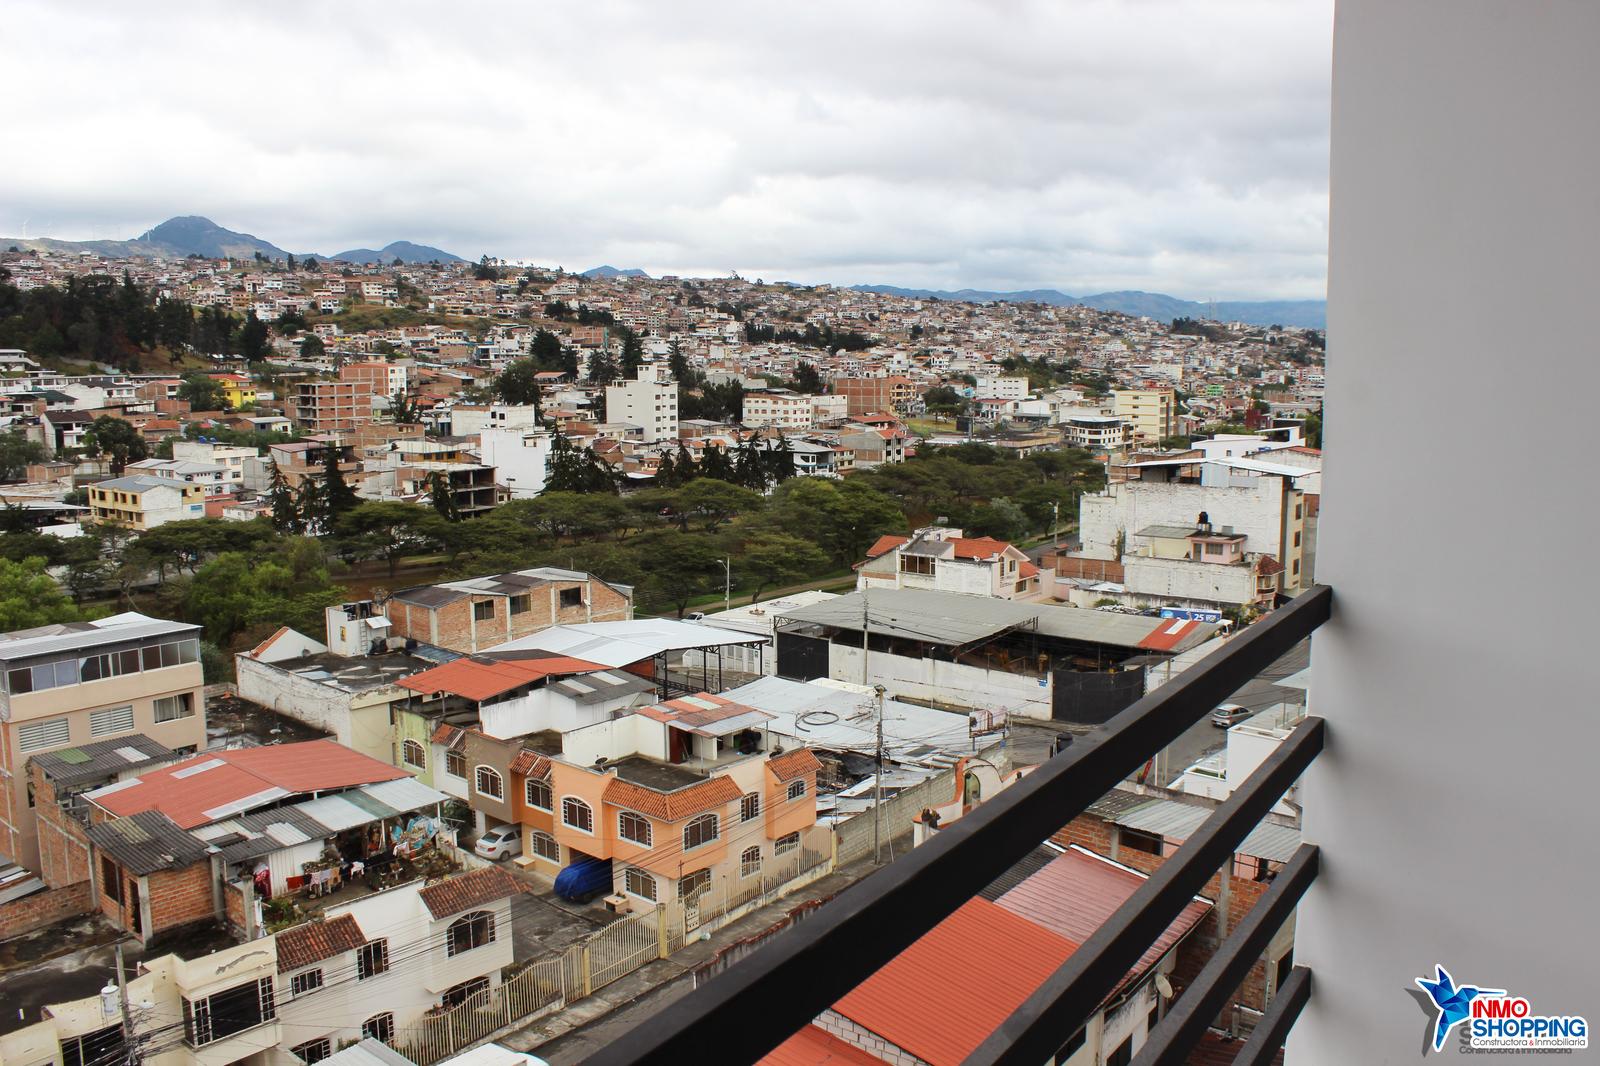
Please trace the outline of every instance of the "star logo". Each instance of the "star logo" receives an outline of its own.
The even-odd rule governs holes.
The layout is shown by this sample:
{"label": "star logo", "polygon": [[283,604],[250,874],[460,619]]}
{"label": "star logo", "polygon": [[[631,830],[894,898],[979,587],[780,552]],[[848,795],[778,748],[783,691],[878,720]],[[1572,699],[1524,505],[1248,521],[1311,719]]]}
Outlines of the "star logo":
{"label": "star logo", "polygon": [[1502,996],[1506,994],[1506,990],[1486,989],[1468,985],[1456,986],[1451,976],[1442,965],[1436,964],[1437,979],[1418,978],[1414,981],[1432,1000],[1438,1011],[1433,1037],[1433,1051],[1441,1051],[1451,1030],[1470,1017],[1470,1003],[1479,996]]}

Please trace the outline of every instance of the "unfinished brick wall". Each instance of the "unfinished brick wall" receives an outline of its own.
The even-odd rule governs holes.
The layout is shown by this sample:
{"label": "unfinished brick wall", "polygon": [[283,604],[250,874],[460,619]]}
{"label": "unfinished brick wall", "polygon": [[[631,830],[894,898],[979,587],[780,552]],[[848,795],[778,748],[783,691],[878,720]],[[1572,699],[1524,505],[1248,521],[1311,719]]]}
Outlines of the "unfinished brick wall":
{"label": "unfinished brick wall", "polygon": [[83,825],[66,813],[59,805],[53,783],[30,762],[29,770],[35,801],[37,831],[40,855],[39,875],[51,888],[60,888],[88,881],[90,874],[90,850]]}
{"label": "unfinished brick wall", "polygon": [[[534,585],[527,590],[527,608],[512,615],[510,598],[502,596],[471,596],[431,609],[399,600],[389,604],[388,614],[394,634],[456,651],[471,653],[535,633],[554,625],[623,620],[632,617],[631,598],[593,578],[585,581],[560,581]],[[578,590],[577,603],[562,607],[562,591]],[[479,604],[488,604],[489,617],[475,618],[475,611],[485,610]]]}
{"label": "unfinished brick wall", "polygon": [[89,913],[93,908],[88,880],[74,885],[41,892],[0,905],[0,941],[42,928],[68,917]]}
{"label": "unfinished brick wall", "polygon": [[209,862],[200,862],[181,869],[159,871],[146,878],[151,927],[146,933],[146,938],[173,928],[214,918],[216,913],[211,866]]}

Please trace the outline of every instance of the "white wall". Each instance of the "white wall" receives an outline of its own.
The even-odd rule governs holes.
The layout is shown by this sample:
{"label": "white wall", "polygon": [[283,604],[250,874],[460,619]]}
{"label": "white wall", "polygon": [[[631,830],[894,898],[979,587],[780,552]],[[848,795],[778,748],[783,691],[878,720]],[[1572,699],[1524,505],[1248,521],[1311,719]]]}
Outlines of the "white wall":
{"label": "white wall", "polygon": [[[928,659],[915,659],[873,651],[869,658],[870,675],[866,684],[884,684],[891,697],[903,696],[936,701],[954,706],[987,709],[1003,708],[1024,716],[1046,719],[1051,717],[1051,686],[1039,683],[1044,679],[989,670],[957,663]],[[830,649],[830,678],[856,683],[862,682],[861,649],[833,642]]]}
{"label": "white wall", "polygon": [[[1426,551],[1387,551],[1374,533],[1441,532],[1483,504],[1538,531],[1539,559],[1591,557],[1595,503],[1587,468],[1600,367],[1582,333],[1595,297],[1594,250],[1600,246],[1600,128],[1592,112],[1600,87],[1600,5],[1579,2],[1514,5],[1486,0],[1342,0],[1335,29],[1325,489],[1317,572],[1336,592],[1336,617],[1314,643],[1310,709],[1329,720],[1329,746],[1304,780],[1306,836],[1326,849],[1323,872],[1301,910],[1296,958],[1315,971],[1315,991],[1288,1044],[1290,1066],[1418,1062],[1428,1018],[1409,994],[1414,980],[1442,962],[1458,980],[1529,996],[1536,1012],[1600,1015],[1594,963],[1594,759],[1600,743],[1592,677],[1594,576],[1586,568],[1567,582],[1508,581],[1484,613],[1479,537],[1430,536]],[[1480,408],[1483,382],[1503,379],[1539,388],[1542,445],[1534,462],[1522,448],[1476,448],[1462,461],[1459,412]]]}
{"label": "white wall", "polygon": [[1127,532],[1129,547],[1145,542],[1134,534],[1153,524],[1191,525],[1204,510],[1215,527],[1230,526],[1247,536],[1245,551],[1269,553],[1283,561],[1283,479],[1275,476],[1250,477],[1244,487],[1213,487],[1173,482],[1128,482],[1111,484],[1104,495],[1083,496],[1081,516],[1083,554],[1090,558],[1115,559],[1114,545],[1119,531]]}

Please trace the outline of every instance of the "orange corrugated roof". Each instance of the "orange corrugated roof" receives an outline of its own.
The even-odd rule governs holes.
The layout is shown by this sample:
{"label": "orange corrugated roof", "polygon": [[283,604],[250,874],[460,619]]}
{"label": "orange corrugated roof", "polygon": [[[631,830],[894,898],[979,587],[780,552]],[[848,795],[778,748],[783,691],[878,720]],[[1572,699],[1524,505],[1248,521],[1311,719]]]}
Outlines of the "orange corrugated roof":
{"label": "orange corrugated roof", "polygon": [[536,659],[496,660],[464,657],[400,679],[398,684],[414,691],[425,693],[446,692],[476,701],[485,700],[551,675],[585,673],[606,669],[602,665],[580,659],[556,656]]}
{"label": "orange corrugated roof", "polygon": [[730,777],[719,776],[673,792],[663,793],[617,778],[607,785],[602,797],[606,803],[630,809],[646,815],[668,821],[678,821],[716,808],[740,799],[744,793]]}
{"label": "orange corrugated roof", "polygon": [[1200,624],[1197,620],[1161,619],[1145,638],[1138,641],[1138,647],[1150,650],[1164,651],[1170,650],[1189,635]]}
{"label": "orange corrugated roof", "polygon": [[909,537],[894,535],[882,535],[868,550],[867,555],[868,559],[876,558],[888,552],[909,542]]}
{"label": "orange corrugated roof", "polygon": [[954,547],[954,554],[958,558],[986,559],[1002,553],[1011,547],[1010,543],[987,537],[979,538],[954,538],[949,541]]}
{"label": "orange corrugated roof", "polygon": [[814,1025],[808,1025],[758,1061],[760,1066],[860,1066],[881,1066],[882,1060],[838,1038]]}
{"label": "orange corrugated roof", "polygon": [[957,1066],[1043,983],[1079,945],[979,896],[970,900],[833,1005],[833,1010],[933,1066]]}

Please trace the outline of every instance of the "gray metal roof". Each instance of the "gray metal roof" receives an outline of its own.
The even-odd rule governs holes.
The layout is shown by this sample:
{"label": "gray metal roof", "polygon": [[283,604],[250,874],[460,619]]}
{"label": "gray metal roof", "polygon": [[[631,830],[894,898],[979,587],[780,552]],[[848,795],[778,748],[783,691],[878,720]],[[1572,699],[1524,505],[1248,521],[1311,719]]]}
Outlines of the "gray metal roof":
{"label": "gray metal roof", "polygon": [[131,612],[91,622],[54,625],[0,635],[0,661],[10,661],[57,654],[168,635],[187,635],[198,633],[201,626],[154,618]]}
{"label": "gray metal roof", "polygon": [[579,658],[613,668],[624,667],[667,652],[730,645],[763,644],[767,638],[756,635],[742,635],[726,630],[690,622],[653,618],[553,626],[531,635],[495,646],[486,652],[492,658],[513,658],[517,652],[538,651]]}
{"label": "gray metal roof", "polygon": [[[1212,815],[1210,808],[1157,798],[1135,797],[1144,799],[1144,803],[1109,819],[1120,825],[1177,840],[1186,840]],[[1302,834],[1300,828],[1262,821],[1241,843],[1236,850],[1240,854],[1282,862],[1289,860],[1301,842]]]}
{"label": "gray metal roof", "polygon": [[1134,536],[1179,539],[1186,538],[1198,531],[1196,526],[1153,524],[1137,531]]}
{"label": "gray metal roof", "polygon": [[117,863],[136,875],[142,876],[166,869],[177,869],[191,865],[206,856],[210,850],[209,846],[181,828],[159,811],[149,810],[128,817],[114,819],[89,826],[85,832],[97,850],[109,856]]}
{"label": "gray metal roof", "polygon": [[146,768],[155,763],[177,759],[176,752],[141,733],[128,736],[81,745],[32,756],[30,760],[60,787],[107,780],[123,772]]}

